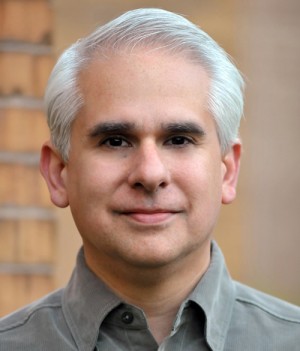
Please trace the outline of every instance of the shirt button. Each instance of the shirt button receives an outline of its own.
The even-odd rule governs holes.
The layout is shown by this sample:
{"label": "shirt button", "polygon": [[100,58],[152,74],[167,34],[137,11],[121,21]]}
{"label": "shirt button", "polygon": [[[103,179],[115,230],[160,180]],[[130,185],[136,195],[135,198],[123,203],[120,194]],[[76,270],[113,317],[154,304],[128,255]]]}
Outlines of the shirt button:
{"label": "shirt button", "polygon": [[121,315],[121,319],[123,323],[127,324],[131,324],[133,322],[134,318],[133,314],[130,312],[125,312]]}

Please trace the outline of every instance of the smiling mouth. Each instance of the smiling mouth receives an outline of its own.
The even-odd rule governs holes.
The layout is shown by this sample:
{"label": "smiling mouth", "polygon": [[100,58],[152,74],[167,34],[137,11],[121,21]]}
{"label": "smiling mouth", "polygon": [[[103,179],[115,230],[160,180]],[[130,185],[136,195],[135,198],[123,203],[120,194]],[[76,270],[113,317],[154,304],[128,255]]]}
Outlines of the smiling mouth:
{"label": "smiling mouth", "polygon": [[161,224],[166,222],[179,213],[179,211],[161,210],[153,211],[135,210],[131,210],[133,211],[129,211],[121,212],[121,215],[125,216],[128,219],[141,224]]}

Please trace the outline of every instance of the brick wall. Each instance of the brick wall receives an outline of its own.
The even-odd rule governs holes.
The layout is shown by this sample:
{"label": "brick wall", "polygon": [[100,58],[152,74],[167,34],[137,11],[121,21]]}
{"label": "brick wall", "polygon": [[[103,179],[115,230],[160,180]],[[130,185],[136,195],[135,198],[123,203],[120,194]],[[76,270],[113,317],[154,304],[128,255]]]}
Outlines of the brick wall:
{"label": "brick wall", "polygon": [[39,152],[42,142],[48,138],[48,131],[44,114],[42,98],[46,82],[53,64],[51,45],[52,21],[52,10],[49,1],[43,0],[0,0],[0,315],[5,314],[43,295],[53,288],[53,275],[55,255],[55,218],[53,209],[50,203],[47,189],[39,173]]}

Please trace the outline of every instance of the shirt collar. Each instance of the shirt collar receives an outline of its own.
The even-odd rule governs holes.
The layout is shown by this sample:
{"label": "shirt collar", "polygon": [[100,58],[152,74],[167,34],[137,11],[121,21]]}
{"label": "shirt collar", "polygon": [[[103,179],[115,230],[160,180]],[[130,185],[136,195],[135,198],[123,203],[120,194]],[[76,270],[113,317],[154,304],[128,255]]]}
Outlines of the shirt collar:
{"label": "shirt collar", "polygon": [[121,300],[107,288],[105,284],[86,266],[84,255],[82,247],[78,254],[76,267],[69,282],[64,291],[62,303],[64,315],[77,345],[80,350],[93,351],[96,344],[99,332],[99,327],[106,316],[109,312],[120,304]]}
{"label": "shirt collar", "polygon": [[[86,265],[82,247],[78,254],[76,267],[73,273],[70,281],[64,291],[62,304],[65,317],[75,341],[79,348],[89,351],[94,349],[96,344],[99,332],[99,328],[108,313],[123,302],[112,292],[106,286]],[[212,241],[212,246],[211,261],[208,269],[190,296],[188,300],[196,303],[204,312],[206,319],[206,340],[213,351],[219,351],[223,349],[233,309],[235,298],[235,293],[234,284],[230,277],[225,264],[224,258],[217,244]]]}
{"label": "shirt collar", "polygon": [[211,261],[208,269],[189,298],[200,306],[204,312],[206,317],[206,339],[213,351],[218,351],[223,350],[232,314],[235,298],[235,289],[234,284],[227,270],[222,252],[214,240],[212,243],[211,256]]}

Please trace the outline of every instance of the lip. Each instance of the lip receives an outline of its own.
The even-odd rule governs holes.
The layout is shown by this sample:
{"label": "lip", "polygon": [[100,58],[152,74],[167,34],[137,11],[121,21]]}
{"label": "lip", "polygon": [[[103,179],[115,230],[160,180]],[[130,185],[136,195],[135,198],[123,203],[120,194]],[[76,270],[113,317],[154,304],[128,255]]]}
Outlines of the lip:
{"label": "lip", "polygon": [[180,211],[169,210],[163,209],[150,210],[140,209],[131,209],[133,210],[128,210],[120,212],[120,214],[133,221],[142,224],[160,224],[166,222],[171,219],[174,215],[178,214]]}

